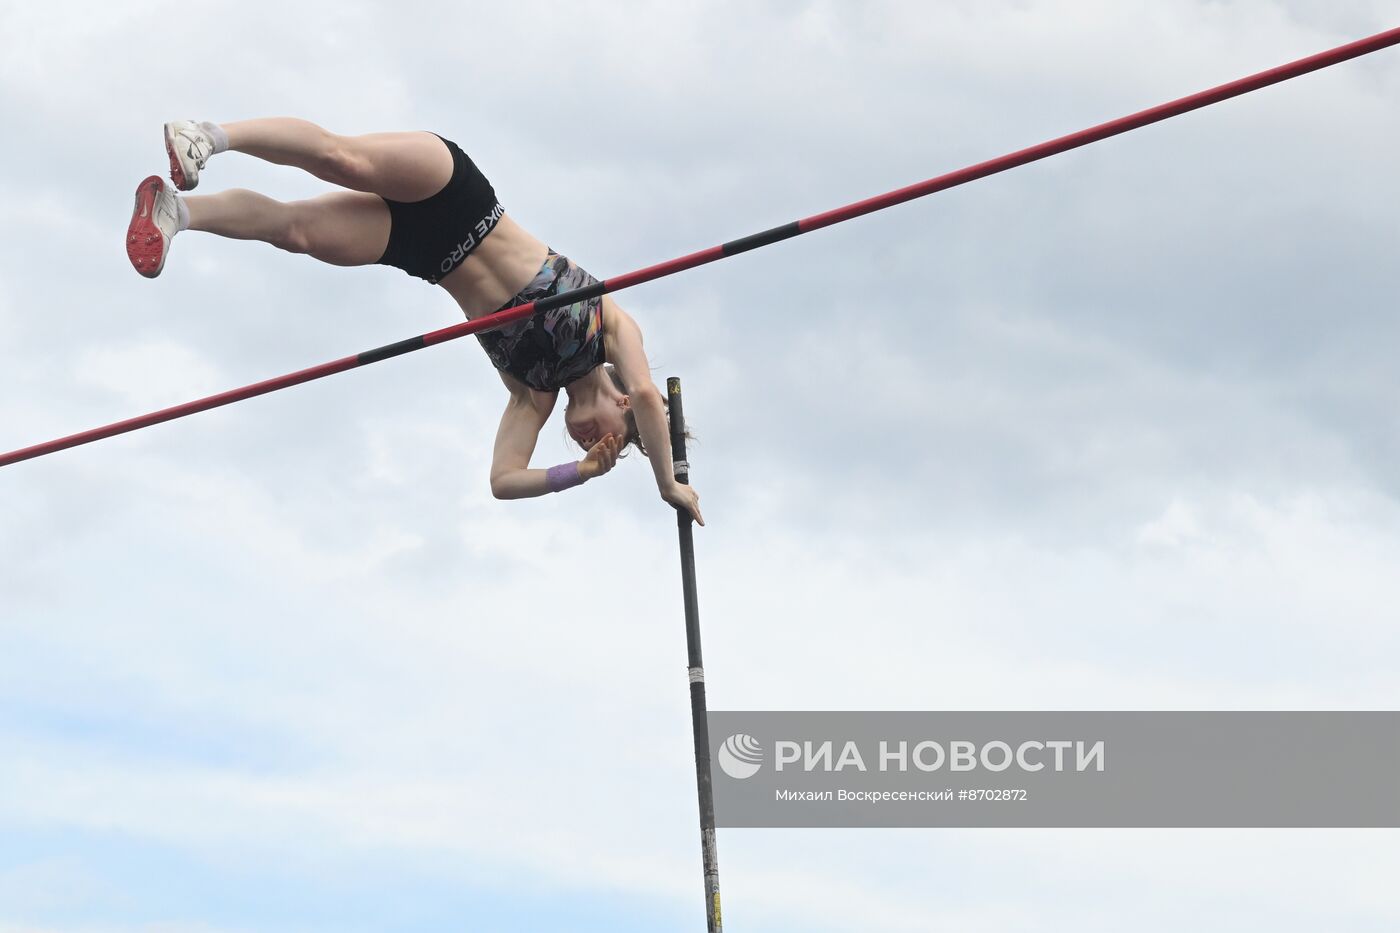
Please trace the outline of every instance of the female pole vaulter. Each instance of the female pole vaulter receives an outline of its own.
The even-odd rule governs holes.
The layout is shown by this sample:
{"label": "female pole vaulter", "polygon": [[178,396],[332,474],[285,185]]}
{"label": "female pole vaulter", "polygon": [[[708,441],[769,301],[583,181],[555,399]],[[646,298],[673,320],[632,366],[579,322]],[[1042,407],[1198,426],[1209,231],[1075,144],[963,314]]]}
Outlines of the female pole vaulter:
{"label": "female pole vaulter", "polygon": [[[489,181],[457,144],[429,132],[394,132],[342,137],[299,118],[265,118],[222,124],[178,120],[165,125],[164,134],[173,186],[154,175],[139,184],[125,247],[136,271],[152,279],[162,272],[174,235],[187,229],[258,241],[339,266],[386,264],[446,289],[470,320],[598,281],[523,229],[504,212]],[[649,458],[661,498],[703,523],[694,488],[674,481],[665,398],[652,382],[639,326],[609,296],[604,295],[543,312],[477,337],[508,389],[509,399],[496,436],[490,480],[494,496],[509,500],[558,492],[609,472],[629,444]],[[186,196],[214,153],[239,151],[270,162],[297,167],[346,190],[285,204],[248,190],[234,189],[207,196]],[[586,453],[582,460],[542,469],[528,468],[540,431],[550,416],[561,388],[567,395],[565,427]]]}

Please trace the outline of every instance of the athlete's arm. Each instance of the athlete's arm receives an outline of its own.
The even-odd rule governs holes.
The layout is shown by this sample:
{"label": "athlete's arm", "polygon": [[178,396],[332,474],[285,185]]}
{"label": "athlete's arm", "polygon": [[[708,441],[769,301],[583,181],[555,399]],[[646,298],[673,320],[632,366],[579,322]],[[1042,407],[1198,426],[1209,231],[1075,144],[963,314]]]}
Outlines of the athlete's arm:
{"label": "athlete's arm", "polygon": [[608,320],[611,326],[611,360],[626,386],[638,431],[645,446],[659,492],[663,499],[677,507],[686,509],[696,521],[703,525],[698,505],[698,494],[689,486],[679,483],[674,479],[671,448],[664,397],[652,381],[640,329],[634,320],[605,296],[603,301],[609,301]]}
{"label": "athlete's arm", "polygon": [[[522,383],[508,374],[500,373],[511,394],[497,434],[490,480],[493,495],[501,500],[540,496],[551,493],[546,469],[529,469],[529,464],[540,430],[547,421],[557,398],[557,393],[549,396],[547,401],[541,400]],[[609,436],[594,445],[579,464],[579,474],[585,480],[594,478],[610,471],[616,462],[619,451],[619,439]]]}
{"label": "athlete's arm", "polygon": [[550,493],[546,470],[528,468],[540,431],[550,416],[557,394],[546,403],[538,401],[525,385],[507,374],[500,373],[510,392],[510,397],[500,423],[495,441],[490,479],[492,495],[500,499],[514,499],[544,495]]}

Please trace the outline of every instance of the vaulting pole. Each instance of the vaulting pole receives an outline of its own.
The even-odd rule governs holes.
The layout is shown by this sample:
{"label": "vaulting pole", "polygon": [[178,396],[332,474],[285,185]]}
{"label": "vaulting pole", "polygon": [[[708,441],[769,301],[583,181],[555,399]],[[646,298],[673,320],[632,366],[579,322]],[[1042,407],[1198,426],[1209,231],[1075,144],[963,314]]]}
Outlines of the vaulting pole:
{"label": "vaulting pole", "polygon": [[[702,846],[702,861],[708,933],[721,933],[722,927],[710,753],[704,674],[700,637],[693,543],[693,519],[686,509],[678,508],[677,513],[688,658],[688,670]],[[689,484],[680,378],[671,377],[667,380],[670,432],[674,477],[678,483]]]}
{"label": "vaulting pole", "polygon": [[0,455],[0,467],[277,390],[471,334],[503,326],[536,311],[541,311],[627,288],[928,195],[1175,116],[1400,43],[1400,26],[1296,61],[900,189],[581,288],[342,359],[121,422]]}

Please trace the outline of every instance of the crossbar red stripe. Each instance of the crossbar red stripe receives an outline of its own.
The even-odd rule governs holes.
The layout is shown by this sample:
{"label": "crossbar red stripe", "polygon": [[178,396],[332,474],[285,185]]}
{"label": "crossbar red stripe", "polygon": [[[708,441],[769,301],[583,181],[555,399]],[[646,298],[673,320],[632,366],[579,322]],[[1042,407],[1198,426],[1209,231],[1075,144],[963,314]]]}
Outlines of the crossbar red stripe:
{"label": "crossbar red stripe", "polygon": [[[383,358],[364,360],[365,354],[358,354],[200,399],[15,451],[0,456],[0,466],[30,459],[240,401],[348,370]],[[530,302],[493,316],[464,322],[423,335],[421,346],[443,342],[472,333],[499,327],[526,316],[534,310],[536,303]]]}
{"label": "crossbar red stripe", "polygon": [[[740,252],[878,211],[1200,108],[1400,43],[1400,27],[1378,34],[987,161],[763,232],[605,280],[601,292],[614,292],[715,261]],[[0,467],[267,393],[471,334],[504,326],[546,305],[554,307],[570,302],[571,294],[583,298],[582,289],[471,321],[460,323],[402,342],[148,414],[0,455]]]}

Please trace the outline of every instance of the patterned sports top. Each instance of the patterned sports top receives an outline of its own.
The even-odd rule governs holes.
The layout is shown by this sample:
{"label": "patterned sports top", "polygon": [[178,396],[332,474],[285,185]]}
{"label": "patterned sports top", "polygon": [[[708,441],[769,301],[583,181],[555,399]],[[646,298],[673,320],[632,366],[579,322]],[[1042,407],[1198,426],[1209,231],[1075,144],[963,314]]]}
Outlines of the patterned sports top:
{"label": "patterned sports top", "polygon": [[[602,296],[533,314],[529,318],[476,336],[495,368],[514,376],[532,388],[542,391],[558,390],[582,377],[604,362],[604,337],[602,315]],[[597,280],[563,256],[550,249],[540,270],[526,287],[495,313],[552,295],[595,284]]]}

